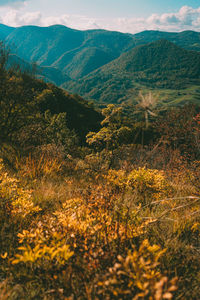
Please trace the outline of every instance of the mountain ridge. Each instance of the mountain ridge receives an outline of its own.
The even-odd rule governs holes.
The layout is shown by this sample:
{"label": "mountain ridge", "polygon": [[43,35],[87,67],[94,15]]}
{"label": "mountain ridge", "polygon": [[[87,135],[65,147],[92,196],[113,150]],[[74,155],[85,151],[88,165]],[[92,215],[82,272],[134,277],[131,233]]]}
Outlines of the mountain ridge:
{"label": "mountain ridge", "polygon": [[[73,79],[77,79],[86,75],[117,58],[122,54],[137,46],[163,38],[167,39],[187,49],[200,51],[200,33],[192,31],[185,31],[178,33],[173,32],[151,31],[145,31],[134,34],[111,31],[101,29],[83,30],[72,29],[63,25],[52,25],[48,27],[33,26],[24,26],[15,28],[2,25],[0,28],[0,37],[4,35],[4,41],[11,47],[15,54],[28,62],[36,62],[39,66],[55,67]],[[92,59],[98,61],[98,64],[89,63]],[[1,33],[7,31],[7,33]],[[14,43],[15,47],[12,47]]]}
{"label": "mountain ridge", "polygon": [[186,87],[191,85],[200,84],[200,53],[192,50],[186,50],[164,39],[158,41],[139,46],[138,46],[123,54],[120,57],[86,76],[75,82],[68,82],[63,86],[71,92],[75,92],[87,98],[102,102],[113,102],[115,103],[126,98],[127,91],[131,91],[133,89],[137,89],[137,85],[141,84],[150,88],[160,88],[177,89]]}
{"label": "mountain ridge", "polygon": [[[37,62],[39,72],[36,74],[41,78],[51,82],[91,100],[107,102],[113,102],[125,100],[132,95],[136,95],[139,89],[154,89],[185,89],[197,85],[194,89],[198,90],[199,80],[199,72],[198,74],[199,63],[195,63],[195,57],[199,57],[200,47],[200,33],[194,31],[172,32],[168,32],[148,30],[134,34],[111,31],[101,29],[81,30],[72,29],[63,25],[53,25],[48,27],[32,26],[24,26],[15,28],[4,25],[0,26],[0,37],[10,48],[13,54],[17,55],[21,60],[28,63]],[[151,43],[160,42],[160,40],[166,40],[171,43],[164,46],[149,50],[148,56],[141,49],[151,48]],[[171,49],[166,60],[165,57],[169,47]],[[183,62],[184,58],[186,59],[185,66]],[[131,58],[131,53],[135,54]],[[163,61],[161,65],[159,59]],[[187,53],[191,54],[190,58]],[[172,46],[172,44],[179,47]],[[197,62],[200,60],[196,58]]]}

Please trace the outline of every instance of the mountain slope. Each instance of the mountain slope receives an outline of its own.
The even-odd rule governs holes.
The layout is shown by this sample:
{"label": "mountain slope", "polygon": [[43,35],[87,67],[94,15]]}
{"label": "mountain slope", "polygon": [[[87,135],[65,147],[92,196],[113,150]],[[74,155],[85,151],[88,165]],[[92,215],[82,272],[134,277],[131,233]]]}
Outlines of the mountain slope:
{"label": "mountain slope", "polygon": [[87,98],[92,98],[98,101],[109,102],[116,102],[126,99],[133,89],[137,89],[138,85],[142,85],[151,88],[160,88],[177,89],[186,87],[193,85],[200,84],[200,53],[183,49],[166,40],[162,40],[137,47],[123,54],[117,59],[104,66],[84,77],[80,80],[76,82],[70,82],[63,85],[66,88],[72,92],[75,92]]}
{"label": "mountain slope", "polygon": [[149,30],[132,35],[135,41],[135,45],[140,45],[156,41],[161,39],[165,39],[174,43],[179,46],[184,48],[188,50],[193,50],[200,51],[200,32],[190,31],[186,31],[175,33],[177,32],[166,32]]}
{"label": "mountain slope", "polygon": [[12,33],[12,31],[16,30],[15,29],[14,27],[10,27],[2,24],[0,24],[0,40],[3,41],[5,40],[8,35]]}
{"label": "mountain slope", "polygon": [[[118,32],[102,30],[89,30],[83,31],[71,29],[61,25],[55,25],[47,27],[29,26],[24,26],[16,28],[12,28],[4,25],[0,25],[0,34],[6,42],[11,48],[13,53],[29,63],[36,62],[39,66],[44,67],[43,76],[47,76],[47,81],[51,81],[59,85],[63,84],[64,80],[68,81],[70,76],[74,80],[80,79],[101,67],[106,65],[111,62],[120,57],[120,55],[129,51],[140,45],[144,45],[148,43],[157,41],[161,39],[165,39],[174,43],[186,49],[200,51],[200,33],[192,31],[186,31],[178,33],[154,31],[145,31],[133,35]],[[138,63],[142,60],[138,57]],[[146,75],[142,77],[145,81]],[[116,91],[119,92],[119,87]]]}
{"label": "mountain slope", "polygon": [[21,70],[23,71],[32,72],[30,73],[34,72],[36,77],[37,77],[44,80],[44,81],[53,83],[59,86],[60,85],[72,79],[63,72],[58,69],[59,68],[53,67],[41,67],[37,65],[33,65],[22,59],[18,56],[14,54],[9,54],[8,65],[9,68],[13,66],[20,67]]}
{"label": "mountain slope", "polygon": [[[58,68],[62,71],[65,70],[70,77],[71,73],[74,78],[76,73],[78,77],[87,74],[102,65],[118,57],[120,54],[134,46],[134,42],[131,35],[118,32],[112,32],[104,30],[93,30],[83,31],[75,30],[59,25],[55,25],[48,27],[26,26],[17,28],[7,37],[6,41],[8,45],[15,45],[15,53],[22,58],[30,62],[35,62],[42,66],[53,66]],[[78,71],[74,70],[78,67]],[[93,63],[94,61],[99,63]]]}
{"label": "mountain slope", "polygon": [[[80,141],[84,143],[86,134],[90,131],[98,130],[102,116],[99,112],[95,110],[92,104],[77,95],[72,95],[51,83],[47,83],[34,77],[30,73],[21,71],[9,70],[9,63],[8,65],[7,76],[5,76],[4,84],[0,86],[2,101],[1,108],[6,111],[8,117],[13,114],[15,116],[16,111],[20,108],[21,104],[23,108],[28,103],[32,112],[44,114],[48,109],[52,115],[62,113],[66,113],[66,119],[67,127],[71,130],[75,130]],[[11,104],[12,109],[11,113],[5,106],[9,108],[9,104]],[[20,120],[14,119],[17,123]],[[12,123],[12,119],[10,116],[10,122]]]}
{"label": "mountain slope", "polygon": [[45,27],[29,26],[25,26],[17,28],[6,38],[7,44],[15,43],[15,48],[16,54],[25,59],[29,61],[33,61],[39,64],[49,66],[65,52],[77,47],[80,46],[83,41],[83,32],[71,29],[60,25]]}
{"label": "mountain slope", "polygon": [[[77,79],[82,77],[88,74],[101,66],[106,64],[111,61],[116,57],[110,53],[96,47],[86,47],[81,50],[77,51],[76,50],[76,54],[71,52],[69,53],[64,54],[60,60],[53,65],[54,66],[58,68],[63,70],[65,72],[73,79]],[[70,62],[69,57],[69,56],[73,55]],[[68,64],[65,63],[66,60],[68,60]],[[61,67],[65,65],[64,69]]]}

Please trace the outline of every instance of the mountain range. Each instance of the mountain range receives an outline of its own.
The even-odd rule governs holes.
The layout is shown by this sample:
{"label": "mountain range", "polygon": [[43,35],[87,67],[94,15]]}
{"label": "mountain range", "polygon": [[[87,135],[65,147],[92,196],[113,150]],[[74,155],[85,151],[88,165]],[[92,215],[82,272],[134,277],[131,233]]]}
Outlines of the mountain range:
{"label": "mountain range", "polygon": [[166,40],[158,40],[158,41],[146,44],[142,46],[138,46],[123,54],[118,58],[111,62],[77,81],[65,83],[64,87],[73,92],[81,93],[84,97],[94,99],[101,102],[114,103],[130,99],[133,94],[133,91],[137,92],[144,87],[152,89],[170,89],[177,90],[193,86],[200,86],[200,53],[192,50],[186,50]]}
{"label": "mountain range", "polygon": [[55,25],[47,27],[29,26],[24,26],[15,28],[0,24],[0,39],[9,46],[12,54],[12,59],[27,68],[33,63],[38,64],[37,71],[38,77],[54,83],[74,93],[78,93],[84,97],[102,102],[120,102],[129,99],[132,95],[136,95],[140,89],[167,89],[171,90],[186,89],[190,87],[198,87],[200,79],[200,32],[186,31],[177,33],[154,31],[145,31],[135,34],[124,33],[102,30],[90,30],[82,31],[68,28],[62,25]]}

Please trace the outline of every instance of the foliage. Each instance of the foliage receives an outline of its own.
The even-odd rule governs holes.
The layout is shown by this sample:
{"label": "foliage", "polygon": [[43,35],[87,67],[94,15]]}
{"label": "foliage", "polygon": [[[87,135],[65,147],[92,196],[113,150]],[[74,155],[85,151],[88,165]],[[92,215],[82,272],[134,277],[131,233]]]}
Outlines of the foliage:
{"label": "foliage", "polygon": [[31,191],[23,189],[19,184],[18,180],[14,178],[10,177],[4,169],[4,166],[1,159],[0,162],[0,186],[1,208],[1,220],[4,220],[4,218],[9,216],[17,220],[19,218],[24,218],[31,214],[37,213],[41,209],[37,206],[34,206],[34,204],[31,197]]}
{"label": "foliage", "polygon": [[[199,253],[195,252],[199,245],[199,197],[194,195],[198,192],[198,186],[194,186],[191,181],[195,173],[181,170],[179,176],[177,171],[173,173],[143,167],[127,169],[111,169],[107,171],[99,169],[96,173],[82,169],[76,174],[65,177],[52,176],[52,172],[35,177],[26,177],[26,181],[18,171],[19,178],[24,184],[32,186],[32,192],[21,188],[19,181],[15,180],[6,173],[2,165],[1,174],[1,198],[8,199],[7,213],[9,217],[5,221],[16,225],[1,231],[2,238],[8,237],[5,245],[2,240],[0,270],[2,278],[7,279],[2,287],[5,295],[11,293],[11,300],[15,297],[22,299],[44,299],[48,294],[50,299],[72,297],[83,299],[149,299],[170,299],[186,295],[186,299],[194,299],[198,293],[198,265]],[[50,208],[41,201],[54,201]],[[12,232],[13,240],[7,235],[6,231]],[[1,208],[2,216],[6,214],[6,210]],[[187,285],[187,281],[192,287],[192,292]],[[43,159],[40,165],[46,164]],[[8,268],[11,275],[6,274]],[[179,276],[176,284],[175,276]],[[27,203],[32,203],[30,209]],[[18,206],[14,206],[15,200]],[[183,256],[185,264],[182,263]]]}
{"label": "foliage", "polygon": [[1,76],[1,81],[0,94],[1,98],[0,107],[0,130],[1,134],[0,139],[1,143],[12,141],[15,137],[16,133],[28,122],[29,123],[33,117],[35,111],[31,95],[27,93],[27,91],[24,87],[25,83],[24,82],[23,74],[16,74],[11,69],[8,73],[6,70],[3,70],[4,74],[3,79]]}
{"label": "foliage", "polygon": [[196,134],[194,117],[195,117],[198,110],[199,110],[198,106],[192,105],[186,105],[180,108],[173,108],[165,113],[163,116],[160,116],[154,125],[156,129],[167,145],[173,149],[179,149],[182,155],[186,155],[188,159],[197,159],[199,155],[199,146],[198,135]]}
{"label": "foliage", "polygon": [[89,145],[96,145],[97,149],[100,148],[104,147],[108,150],[113,149],[120,145],[120,144],[128,142],[130,138],[131,134],[131,128],[130,128],[124,124],[123,125],[122,108],[118,107],[120,108],[115,107],[112,103],[102,110],[102,114],[105,118],[104,119],[101,123],[102,127],[97,133],[93,132],[89,132],[86,137],[88,139],[86,140]]}
{"label": "foliage", "polygon": [[35,232],[31,231],[23,230],[23,232],[18,234],[20,245],[22,242],[22,246],[18,247],[18,250],[22,251],[22,254],[16,254],[14,259],[12,259],[12,264],[17,264],[22,263],[27,264],[31,263],[32,267],[36,268],[45,266],[47,269],[49,265],[51,267],[48,262],[55,260],[55,264],[59,266],[65,264],[68,260],[73,254],[69,249],[69,245],[66,245],[64,235],[63,237],[56,232],[51,234],[51,237],[48,232],[43,232],[39,227]]}
{"label": "foliage", "polygon": [[124,258],[119,255],[117,261],[112,268],[109,268],[109,273],[107,273],[103,282],[99,282],[98,285],[103,287],[99,292],[99,293],[104,295],[105,299],[109,295],[108,300],[109,298],[116,299],[130,299],[130,297],[133,299],[172,299],[173,296],[171,292],[175,291],[177,289],[176,282],[176,277],[168,283],[168,278],[161,274],[158,268],[158,262],[160,258],[165,252],[165,250],[162,250],[156,245],[151,246],[148,241],[149,240],[144,240],[137,251],[134,246],[132,251],[129,251],[128,255]]}
{"label": "foliage", "polygon": [[199,72],[200,56],[199,52],[186,50],[165,39],[161,39],[150,43],[144,43],[143,45],[135,47],[124,53],[121,56],[93,72],[75,82],[71,81],[67,82],[64,86],[70,91],[78,93],[87,98],[94,99],[98,102],[103,103],[121,103],[130,99],[135,102],[136,102],[139,90],[144,90],[148,89],[150,92],[155,89],[160,89],[165,95],[166,100],[169,96],[165,92],[166,89],[173,90],[177,97],[177,98],[181,98],[176,92],[180,90],[195,86],[197,87],[196,96],[198,95],[199,78],[200,74]]}
{"label": "foliage", "polygon": [[134,169],[128,174],[121,170],[118,171],[114,170],[109,170],[108,175],[105,177],[108,181],[114,188],[114,190],[123,192],[132,190],[134,192],[137,199],[138,203],[142,203],[144,205],[150,204],[153,199],[160,199],[164,196],[168,189],[168,184],[162,171],[154,170],[143,167],[143,168]]}
{"label": "foliage", "polygon": [[[155,299],[197,299],[200,293],[199,270],[200,266],[199,243],[200,166],[198,157],[199,153],[199,113],[198,108],[186,106],[162,114],[152,126],[145,131],[145,141],[141,146],[138,130],[143,127],[131,112],[130,108],[109,105],[102,110],[102,115],[94,111],[93,105],[85,102],[79,95],[70,96],[64,91],[54,86],[35,79],[19,70],[6,68],[6,51],[2,48],[0,80],[6,84],[0,87],[1,99],[1,145],[0,157],[8,158],[0,161],[0,292],[3,299],[20,299],[24,300],[39,299]],[[150,105],[152,96],[144,91],[142,106],[146,109],[146,100]],[[80,146],[88,132],[87,138],[90,148]],[[102,128],[98,129],[100,119]],[[9,85],[10,78],[13,83]],[[11,110],[7,112],[10,104]]]}
{"label": "foliage", "polygon": [[42,154],[40,154],[37,158],[29,154],[29,156],[21,160],[17,159],[16,158],[15,167],[18,171],[19,175],[25,177],[23,178],[28,178],[32,180],[43,177],[53,177],[58,176],[58,175],[62,170],[62,164],[59,159]]}
{"label": "foliage", "polygon": [[127,184],[130,187],[142,196],[145,202],[147,203],[152,199],[161,199],[167,191],[167,189],[168,185],[163,172],[156,170],[148,169],[144,168],[139,168],[138,170],[134,170],[129,174]]}
{"label": "foliage", "polygon": [[0,160],[0,229],[1,233],[0,240],[0,245],[1,253],[2,257],[6,258],[9,252],[13,252],[13,244],[16,239],[12,232],[19,229],[27,223],[27,219],[32,218],[42,210],[39,206],[35,205],[32,196],[32,191],[26,188],[26,189],[21,186],[19,181],[15,178],[10,176],[6,171],[2,160]]}

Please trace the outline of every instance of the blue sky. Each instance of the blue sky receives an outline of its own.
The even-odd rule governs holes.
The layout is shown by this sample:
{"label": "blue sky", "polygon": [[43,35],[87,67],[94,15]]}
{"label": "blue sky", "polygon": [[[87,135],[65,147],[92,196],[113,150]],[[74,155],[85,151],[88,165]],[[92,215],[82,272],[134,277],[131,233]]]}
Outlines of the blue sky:
{"label": "blue sky", "polygon": [[164,1],[160,0],[0,0],[0,22],[12,26],[32,25],[47,26],[54,24],[62,24],[72,28],[83,29],[102,28],[110,30],[115,30],[133,33],[148,29],[170,31],[195,30],[200,32],[200,0],[168,0]]}

